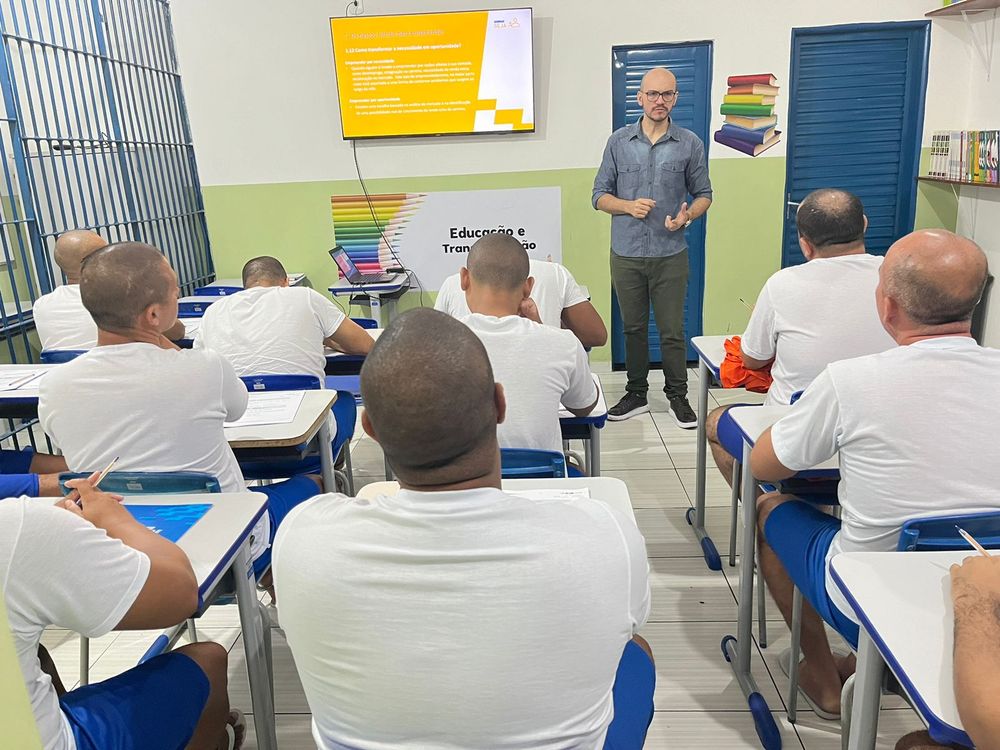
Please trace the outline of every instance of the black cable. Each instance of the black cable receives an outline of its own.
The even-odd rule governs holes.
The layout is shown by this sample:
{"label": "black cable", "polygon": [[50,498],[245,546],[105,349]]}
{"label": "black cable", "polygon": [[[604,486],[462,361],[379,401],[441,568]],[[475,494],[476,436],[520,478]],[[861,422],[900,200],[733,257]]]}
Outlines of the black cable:
{"label": "black cable", "polygon": [[419,303],[421,307],[425,307],[423,298],[424,290],[419,278],[415,272],[405,266],[397,254],[392,244],[386,236],[374,210],[374,206],[361,173],[356,148],[356,139],[351,140],[354,161],[359,182],[361,186],[374,223],[382,239],[386,244],[393,258],[408,278],[412,278],[416,283],[419,295]]}

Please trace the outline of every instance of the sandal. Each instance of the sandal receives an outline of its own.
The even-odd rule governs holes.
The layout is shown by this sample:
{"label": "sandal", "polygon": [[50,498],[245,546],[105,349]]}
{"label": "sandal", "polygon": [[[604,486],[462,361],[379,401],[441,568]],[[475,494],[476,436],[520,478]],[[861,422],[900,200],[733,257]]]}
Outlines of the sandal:
{"label": "sandal", "polygon": [[[801,687],[799,687],[799,694],[815,714],[822,719],[830,721],[840,721],[841,715],[826,711],[817,705]],[[781,653],[778,660],[779,666],[786,678],[789,677],[791,663],[792,651],[790,648]]]}

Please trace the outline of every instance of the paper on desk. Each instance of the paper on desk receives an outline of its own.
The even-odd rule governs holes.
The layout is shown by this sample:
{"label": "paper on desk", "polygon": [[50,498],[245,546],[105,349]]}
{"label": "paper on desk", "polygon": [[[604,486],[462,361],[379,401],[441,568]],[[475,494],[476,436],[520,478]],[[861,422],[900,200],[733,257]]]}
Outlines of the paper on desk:
{"label": "paper on desk", "polygon": [[563,488],[541,489],[529,489],[510,491],[513,494],[533,500],[564,500],[578,498],[591,498],[589,487],[583,487],[581,488]]}
{"label": "paper on desk", "polygon": [[44,369],[4,368],[0,368],[0,391],[12,391],[29,385],[37,390],[37,380],[47,371]]}
{"label": "paper on desk", "polygon": [[266,425],[287,424],[293,421],[305,395],[303,391],[277,391],[279,392],[249,393],[249,402],[245,413],[240,419],[226,424],[227,427],[240,427],[260,425]]}

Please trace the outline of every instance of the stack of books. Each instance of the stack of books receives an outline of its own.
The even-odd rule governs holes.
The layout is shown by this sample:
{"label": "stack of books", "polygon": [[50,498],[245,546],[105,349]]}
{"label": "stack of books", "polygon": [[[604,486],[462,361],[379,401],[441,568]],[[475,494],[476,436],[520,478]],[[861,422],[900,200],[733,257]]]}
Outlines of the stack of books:
{"label": "stack of books", "polygon": [[1000,184],[1000,170],[997,165],[1000,158],[1000,130],[967,130],[965,131],[936,131],[932,134],[931,147],[931,160],[928,176],[940,179],[977,184]]}
{"label": "stack of books", "polygon": [[776,130],[777,118],[774,114],[774,106],[779,89],[776,78],[771,74],[731,75],[727,82],[729,88],[720,110],[725,117],[725,122],[720,130],[714,134],[714,141],[752,156],[756,156],[777,143],[781,132]]}

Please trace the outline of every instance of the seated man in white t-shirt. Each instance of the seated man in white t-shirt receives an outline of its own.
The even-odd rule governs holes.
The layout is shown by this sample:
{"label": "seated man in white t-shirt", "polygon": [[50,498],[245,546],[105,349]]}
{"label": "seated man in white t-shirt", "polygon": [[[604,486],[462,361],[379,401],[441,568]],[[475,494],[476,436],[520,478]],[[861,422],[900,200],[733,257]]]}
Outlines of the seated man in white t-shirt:
{"label": "seated man in white t-shirt", "polygon": [[[874,294],[883,257],[867,254],[863,237],[868,224],[861,201],[849,191],[822,189],[811,192],[800,203],[796,217],[799,244],[807,263],[779,270],[767,280],[756,302],[741,343],[743,363],[748,369],[757,370],[770,365],[772,380],[764,404],[789,404],[794,393],[803,391],[830,362],[884,351],[896,345],[879,320]],[[706,432],[715,462],[730,484],[735,457],[741,458],[742,440],[727,413],[732,404],[713,410],[706,423]]]}
{"label": "seated man in white t-shirt", "polygon": [[804,655],[799,683],[809,700],[823,712],[839,715],[841,686],[853,668],[853,658],[833,657],[823,626],[824,619],[856,647],[858,628],[849,605],[830,578],[829,563],[840,552],[895,550],[903,523],[913,518],[990,511],[1000,509],[1000,464],[995,457],[1000,438],[1000,350],[978,346],[970,334],[970,320],[987,278],[987,258],[975,243],[943,230],[924,230],[903,237],[891,247],[881,268],[875,303],[884,326],[900,346],[881,353],[832,363],[817,377],[787,415],[759,437],[751,457],[754,478],[776,482],[839,455],[841,479],[838,490],[842,521],[792,496],[769,494],[759,498],[760,564],[768,586],[787,621],[791,618],[793,581],[809,603],[803,609],[802,644]]}
{"label": "seated man in white t-shirt", "polygon": [[[178,279],[164,256],[155,247],[138,243],[122,243],[108,246],[86,258],[81,277],[82,302],[98,325],[98,347],[46,374],[39,387],[39,419],[44,430],[60,446],[71,471],[100,471],[118,456],[117,470],[163,472],[186,471],[204,472],[218,479],[223,492],[242,492],[246,487],[240,468],[223,432],[225,423],[241,418],[248,404],[248,391],[227,360],[211,350],[181,350],[162,334],[176,322],[178,303]],[[282,518],[293,506],[318,493],[319,477],[303,475],[278,483],[253,489],[269,496],[268,511],[255,530],[251,550],[257,575],[262,576],[270,564],[270,541]]]}
{"label": "seated man in white t-shirt", "polygon": [[381,446],[401,488],[398,493],[362,500],[329,494],[303,504],[288,516],[275,542],[274,565],[281,620],[312,713],[313,735],[319,749],[377,747],[387,750],[423,750],[427,748],[564,749],[641,748],[652,714],[655,673],[649,647],[636,633],[650,614],[649,572],[644,541],[633,520],[594,498],[527,499],[502,490],[496,428],[505,415],[505,389],[496,381],[482,343],[462,324],[441,312],[418,308],[398,316],[376,343],[362,370],[363,427]]}
{"label": "seated man in white t-shirt", "polygon": [[[90,230],[72,230],[59,235],[54,248],[54,259],[66,278],[66,283],[56,287],[53,291],[38,298],[33,305],[33,317],[42,350],[79,350],[90,349],[97,345],[97,326],[81,301],[80,284],[81,265],[88,256],[108,244],[104,238]],[[164,335],[171,340],[183,338],[185,331],[183,323],[178,320]]]}
{"label": "seated man in white t-shirt", "polygon": [[7,618],[42,745],[47,750],[167,750],[228,747],[226,736],[246,732],[239,712],[230,713],[227,692],[227,650],[213,642],[200,642],[180,647],[104,681],[61,694],[40,665],[36,650],[47,627],[64,628],[95,639],[112,631],[158,629],[173,626],[190,616],[198,606],[198,584],[189,560],[180,548],[137,522],[116,497],[94,490],[87,479],[70,482],[80,492],[80,506],[70,499],[56,505],[23,497],[0,500],[0,575]]}
{"label": "seated man in white t-shirt", "polygon": [[494,234],[480,239],[470,248],[466,268],[461,269],[461,282],[471,313],[464,321],[482,341],[489,355],[494,374],[505,390],[508,406],[507,418],[498,431],[501,447],[563,451],[559,418],[560,404],[577,416],[587,416],[599,400],[599,391],[591,373],[587,356],[580,341],[570,331],[543,325],[539,319],[537,308],[529,296],[531,290],[528,257],[520,242],[506,235]]}
{"label": "seated man in white t-shirt", "polygon": [[206,309],[193,346],[215,351],[227,359],[240,376],[279,374],[310,374],[324,381],[326,360],[323,346],[328,346],[349,354],[366,355],[374,342],[369,333],[352,321],[329,299],[309,287],[289,287],[286,270],[277,258],[262,256],[248,261],[242,272],[244,291],[221,298]]}
{"label": "seated man in white t-shirt", "polygon": [[[607,340],[607,329],[599,314],[590,302],[588,295],[564,266],[556,262],[533,259],[529,260],[529,274],[532,285],[529,296],[537,309],[540,321],[545,325],[572,330],[584,347],[590,348],[604,345]],[[461,274],[454,274],[443,281],[437,296],[434,308],[462,320],[471,313],[461,281]]]}

